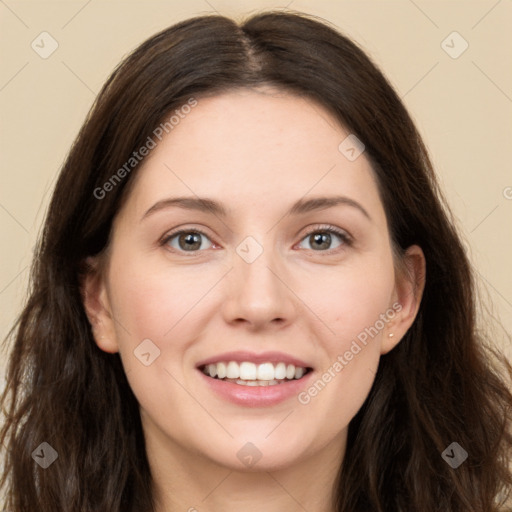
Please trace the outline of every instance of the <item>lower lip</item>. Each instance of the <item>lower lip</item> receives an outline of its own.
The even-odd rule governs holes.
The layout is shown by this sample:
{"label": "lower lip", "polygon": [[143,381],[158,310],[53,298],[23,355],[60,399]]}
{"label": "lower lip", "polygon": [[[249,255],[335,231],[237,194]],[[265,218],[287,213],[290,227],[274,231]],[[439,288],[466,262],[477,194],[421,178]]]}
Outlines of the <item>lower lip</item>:
{"label": "lower lip", "polygon": [[234,404],[249,407],[265,407],[275,405],[298,395],[308,384],[311,379],[314,372],[310,371],[300,379],[291,380],[280,384],[265,386],[250,386],[242,385],[210,377],[204,374],[202,370],[198,370],[201,376],[212,390],[224,399]]}

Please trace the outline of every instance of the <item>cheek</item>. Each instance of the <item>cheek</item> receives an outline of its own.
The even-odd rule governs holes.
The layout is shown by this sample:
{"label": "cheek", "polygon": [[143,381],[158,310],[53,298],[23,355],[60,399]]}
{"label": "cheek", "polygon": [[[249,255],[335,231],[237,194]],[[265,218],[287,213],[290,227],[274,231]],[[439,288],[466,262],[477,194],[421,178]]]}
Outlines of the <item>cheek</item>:
{"label": "cheek", "polygon": [[209,303],[215,296],[215,285],[219,280],[224,270],[220,269],[216,273],[206,266],[192,265],[171,266],[164,263],[150,265],[142,259],[131,258],[129,263],[113,259],[112,269],[109,276],[110,290],[110,297],[119,347],[124,363],[129,364],[131,354],[143,340],[149,339],[160,349],[159,363],[170,362],[175,365],[177,360],[176,356],[185,351],[198,335],[201,325],[198,315],[203,314]]}
{"label": "cheek", "polygon": [[329,279],[315,281],[315,287],[308,285],[309,306],[322,320],[322,334],[317,341],[325,353],[325,363],[319,371],[318,379],[299,397],[299,403],[315,411],[314,416],[331,418],[323,427],[334,432],[342,426],[347,426],[364,402],[373,384],[380,357],[380,344],[386,325],[395,315],[395,310],[389,306],[393,290],[394,275],[391,259],[387,260],[344,268],[338,272],[330,274]]}
{"label": "cheek", "polygon": [[208,291],[220,279],[206,270],[202,271],[192,266],[174,267],[159,265],[137,264],[137,258],[132,258],[129,264],[121,261],[117,266],[113,257],[112,270],[109,277],[112,310],[115,316],[115,327],[120,355],[129,384],[143,409],[161,418],[164,425],[173,421],[172,411],[189,406],[191,400],[178,383],[183,381],[183,369],[189,364],[188,349],[200,335],[202,322],[199,317],[208,307]]}
{"label": "cheek", "polygon": [[181,311],[184,298],[179,281],[168,279],[163,275],[158,275],[145,271],[138,271],[134,269],[126,274],[126,278],[120,275],[114,275],[112,281],[112,301],[114,313],[123,325],[124,329],[117,326],[116,330],[122,341],[126,339],[127,332],[134,341],[146,338],[157,339],[162,339],[165,333],[171,329],[176,320],[175,318]]}
{"label": "cheek", "polygon": [[313,278],[309,278],[303,284],[301,297],[308,298],[304,301],[317,315],[323,325],[324,340],[327,345],[329,353],[338,353],[342,351],[349,350],[351,341],[359,336],[364,342],[365,334],[369,329],[374,333],[374,326],[381,332],[383,327],[381,315],[385,315],[390,306],[390,301],[394,288],[394,272],[391,258],[384,257],[380,260],[367,258],[361,258],[352,265],[342,266],[331,272],[317,275]]}

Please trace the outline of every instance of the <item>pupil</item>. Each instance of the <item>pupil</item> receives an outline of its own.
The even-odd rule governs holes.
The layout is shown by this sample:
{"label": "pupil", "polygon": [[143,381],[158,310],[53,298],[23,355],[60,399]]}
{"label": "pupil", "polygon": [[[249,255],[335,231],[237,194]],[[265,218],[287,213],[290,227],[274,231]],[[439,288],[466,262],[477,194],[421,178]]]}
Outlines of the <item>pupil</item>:
{"label": "pupil", "polygon": [[315,243],[319,242],[321,246],[322,244],[322,240],[326,240],[323,245],[324,247],[322,248],[325,248],[329,246],[330,238],[330,234],[324,234],[318,233],[312,236],[314,236]]}
{"label": "pupil", "polygon": [[180,237],[180,241],[184,240],[185,242],[185,247],[181,247],[187,250],[188,250],[192,248],[199,248],[201,244],[200,245],[199,237],[200,235],[196,233],[197,234],[189,234],[183,235]]}

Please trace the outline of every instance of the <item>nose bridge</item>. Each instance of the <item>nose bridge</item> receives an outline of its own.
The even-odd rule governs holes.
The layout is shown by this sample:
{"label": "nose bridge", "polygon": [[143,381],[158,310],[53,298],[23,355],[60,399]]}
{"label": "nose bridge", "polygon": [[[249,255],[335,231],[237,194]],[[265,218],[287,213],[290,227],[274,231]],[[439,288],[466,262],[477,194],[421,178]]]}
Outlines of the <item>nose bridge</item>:
{"label": "nose bridge", "polygon": [[242,280],[239,284],[241,292],[250,292],[251,297],[259,301],[270,302],[275,296],[281,293],[279,279],[277,278],[275,268],[281,266],[277,263],[279,258],[272,243],[272,238],[268,236],[264,238],[260,236],[260,242],[254,236],[248,236],[236,247],[237,258],[235,258],[235,275]]}
{"label": "nose bridge", "polygon": [[225,305],[225,312],[229,319],[244,319],[253,324],[268,322],[277,319],[289,321],[293,313],[292,294],[283,281],[286,281],[282,265],[280,265],[280,257],[272,243],[272,237],[268,236],[264,239],[257,240],[255,236],[248,236],[237,245],[233,261],[233,270],[230,277],[230,293]]}

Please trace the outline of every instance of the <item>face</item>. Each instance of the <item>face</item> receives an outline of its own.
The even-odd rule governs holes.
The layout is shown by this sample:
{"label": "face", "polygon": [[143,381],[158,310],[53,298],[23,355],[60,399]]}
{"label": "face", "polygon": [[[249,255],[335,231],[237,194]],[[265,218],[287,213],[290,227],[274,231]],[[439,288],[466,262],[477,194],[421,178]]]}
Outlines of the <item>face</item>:
{"label": "face", "polygon": [[[150,152],[113,224],[113,235],[102,274],[88,279],[86,308],[100,349],[120,354],[127,377],[139,404],[146,438],[163,450],[178,450],[226,467],[250,470],[251,460],[258,457],[257,470],[285,468],[329,448],[343,446],[348,426],[369,393],[382,354],[392,349],[411,325],[419,305],[411,283],[395,272],[386,217],[368,159],[346,140],[349,135],[321,105],[286,93],[264,89],[235,91],[200,100]],[[422,250],[413,246],[408,252],[413,272]],[[196,203],[199,197],[214,203]]]}

